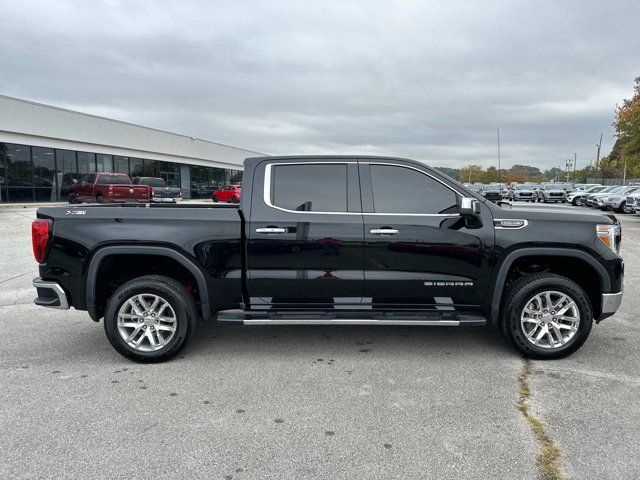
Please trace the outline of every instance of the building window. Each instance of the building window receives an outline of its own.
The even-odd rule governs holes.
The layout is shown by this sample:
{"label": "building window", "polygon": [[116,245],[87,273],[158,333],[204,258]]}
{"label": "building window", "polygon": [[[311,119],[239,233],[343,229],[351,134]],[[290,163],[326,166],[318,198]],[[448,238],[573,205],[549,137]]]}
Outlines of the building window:
{"label": "building window", "polygon": [[143,172],[142,176],[149,177],[157,177],[158,175],[158,166],[159,162],[155,160],[151,160],[145,159],[143,163]]}
{"label": "building window", "polygon": [[29,202],[33,201],[32,179],[32,173],[30,153],[30,147],[24,145],[10,144],[6,143],[2,150],[4,161],[4,168],[6,176],[3,181],[6,186],[6,200],[12,202]]}
{"label": "building window", "polygon": [[101,154],[97,154],[96,162],[97,172],[113,172],[113,157],[110,155]]}
{"label": "building window", "polygon": [[60,187],[58,198],[63,201],[67,199],[70,192],[70,187],[78,181],[76,152],[74,151],[56,149],[56,153],[57,169],[59,173],[61,173],[58,184]]}
{"label": "building window", "polygon": [[35,201],[56,201],[59,197],[59,188],[61,176],[59,172],[56,168],[56,159],[53,148],[33,147],[31,149],[33,169],[33,175],[32,182],[34,189],[34,197]]}
{"label": "building window", "polygon": [[242,181],[242,174],[243,174],[242,170],[231,170],[230,183],[235,184],[241,183]]}
{"label": "building window", "polygon": [[143,159],[137,158],[130,158],[129,160],[130,170],[130,174],[131,178],[144,176],[143,165]]}
{"label": "building window", "polygon": [[77,152],[78,172],[79,175],[83,175],[87,173],[96,171],[96,156],[94,153],[82,152]]}
{"label": "building window", "polygon": [[124,173],[129,174],[130,170],[129,169],[129,157],[115,156],[113,158],[113,172],[118,173]]}

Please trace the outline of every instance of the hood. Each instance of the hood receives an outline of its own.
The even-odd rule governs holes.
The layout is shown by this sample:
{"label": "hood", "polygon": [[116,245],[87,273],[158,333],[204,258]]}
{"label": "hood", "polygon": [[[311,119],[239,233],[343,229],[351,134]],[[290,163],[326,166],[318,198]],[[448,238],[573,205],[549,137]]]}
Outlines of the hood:
{"label": "hood", "polygon": [[587,209],[578,209],[570,207],[523,206],[506,206],[498,207],[501,211],[494,211],[494,218],[513,219],[518,219],[565,222],[571,221],[584,222],[588,222],[596,224],[610,224],[619,223],[613,214]]}

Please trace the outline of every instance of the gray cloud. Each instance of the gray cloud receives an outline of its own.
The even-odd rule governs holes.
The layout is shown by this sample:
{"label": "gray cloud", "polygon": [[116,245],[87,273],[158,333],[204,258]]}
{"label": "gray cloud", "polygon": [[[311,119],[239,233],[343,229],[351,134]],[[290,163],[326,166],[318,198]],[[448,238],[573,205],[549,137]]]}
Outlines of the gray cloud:
{"label": "gray cloud", "polygon": [[495,164],[497,126],[501,129],[503,164],[530,163],[544,168],[559,166],[577,151],[579,166],[593,159],[599,132],[605,132],[605,152],[613,143],[611,124],[615,105],[631,95],[634,76],[640,75],[640,37],[634,34],[640,6],[637,1],[597,2],[590,1],[484,2],[353,1],[207,2],[77,1],[57,2],[4,2],[0,35],[0,93],[84,111],[275,154],[296,153],[374,153],[407,156],[435,165],[462,166],[468,163]]}

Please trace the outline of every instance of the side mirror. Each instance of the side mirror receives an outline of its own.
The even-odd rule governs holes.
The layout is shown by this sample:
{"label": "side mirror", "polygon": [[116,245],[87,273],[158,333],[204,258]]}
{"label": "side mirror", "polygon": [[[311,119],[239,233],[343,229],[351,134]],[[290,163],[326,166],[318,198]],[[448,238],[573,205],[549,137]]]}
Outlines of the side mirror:
{"label": "side mirror", "polygon": [[477,199],[469,197],[461,197],[459,201],[459,211],[460,215],[464,220],[467,228],[478,228],[482,227],[481,210],[480,202]]}
{"label": "side mirror", "polygon": [[475,198],[467,197],[462,197],[460,200],[460,204],[459,211],[462,217],[472,217],[476,218],[480,216],[481,211],[479,202]]}

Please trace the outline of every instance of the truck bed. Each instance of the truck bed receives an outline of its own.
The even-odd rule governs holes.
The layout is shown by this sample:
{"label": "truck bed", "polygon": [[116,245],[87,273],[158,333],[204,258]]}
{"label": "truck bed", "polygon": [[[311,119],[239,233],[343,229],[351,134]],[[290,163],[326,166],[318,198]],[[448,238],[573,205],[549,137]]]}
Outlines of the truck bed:
{"label": "truck bed", "polygon": [[[237,205],[157,204],[127,205],[105,204],[101,205],[73,205],[57,207],[46,207],[38,209],[36,217],[53,220],[53,240],[46,264],[57,266],[49,270],[46,265],[41,266],[41,276],[60,282],[69,291],[74,306],[79,309],[87,308],[86,293],[89,265],[99,251],[116,247],[122,249],[122,245],[141,246],[170,250],[187,258],[197,266],[206,280],[208,292],[217,292],[216,299],[210,301],[228,303],[232,308],[242,301],[241,273],[242,259],[242,218]],[[128,255],[131,265],[135,263],[137,255],[134,248]],[[164,261],[159,256],[158,266]]]}

